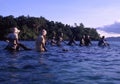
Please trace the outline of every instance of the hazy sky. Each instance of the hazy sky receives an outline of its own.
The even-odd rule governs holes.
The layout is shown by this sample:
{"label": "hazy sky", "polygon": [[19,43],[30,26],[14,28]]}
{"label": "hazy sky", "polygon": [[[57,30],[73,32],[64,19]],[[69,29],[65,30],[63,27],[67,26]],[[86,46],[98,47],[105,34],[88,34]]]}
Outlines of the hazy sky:
{"label": "hazy sky", "polygon": [[0,15],[5,16],[12,15],[16,17],[23,15],[25,16],[29,15],[31,16],[38,17],[42,16],[49,20],[61,22],[65,24],[75,25],[73,24],[76,23],[78,24],[82,22],[86,27],[101,27],[101,26],[114,23],[116,21],[120,21],[120,0],[0,0]]}

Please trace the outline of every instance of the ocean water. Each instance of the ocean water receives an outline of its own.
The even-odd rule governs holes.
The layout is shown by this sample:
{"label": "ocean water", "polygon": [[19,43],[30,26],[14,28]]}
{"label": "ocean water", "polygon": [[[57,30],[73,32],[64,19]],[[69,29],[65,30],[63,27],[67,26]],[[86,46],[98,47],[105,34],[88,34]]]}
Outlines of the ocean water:
{"label": "ocean water", "polygon": [[[22,43],[31,48],[34,50],[28,51],[10,52],[2,49],[8,44],[5,42],[1,41],[0,44],[0,84],[120,84],[120,42],[109,42],[111,46],[107,47],[99,47],[97,46],[97,42],[93,42],[93,45],[89,47],[72,46],[68,46],[63,43],[61,47],[47,45],[48,52],[42,52],[44,53],[36,52],[34,49],[34,41],[22,41]],[[63,49],[67,50],[68,51],[63,51]]]}

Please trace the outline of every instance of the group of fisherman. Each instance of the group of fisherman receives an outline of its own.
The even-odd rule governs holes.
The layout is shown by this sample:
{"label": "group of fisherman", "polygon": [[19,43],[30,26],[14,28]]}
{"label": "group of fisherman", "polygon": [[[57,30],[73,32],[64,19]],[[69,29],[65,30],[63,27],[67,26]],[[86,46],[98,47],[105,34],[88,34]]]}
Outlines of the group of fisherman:
{"label": "group of fisherman", "polygon": [[[13,50],[18,51],[22,48],[25,50],[32,50],[32,49],[27,47],[19,41],[18,34],[19,36],[20,30],[16,27],[14,27],[10,29],[10,33],[6,36],[6,40],[8,43],[8,45],[4,48],[7,50]],[[40,32],[40,33],[35,42],[35,50],[39,52],[43,52],[47,51],[46,45],[47,39],[46,40],[47,31],[44,29],[43,28]],[[50,43],[51,45],[55,45],[60,46],[62,41],[63,42],[64,42],[63,38],[63,34],[64,33],[60,32],[56,35],[53,31],[53,35],[51,39],[50,38]],[[89,35],[83,35],[81,39],[80,40],[79,46],[88,46],[92,45],[91,40]],[[98,44],[98,46],[107,46],[109,45],[105,39],[105,36],[102,36],[99,41]],[[77,45],[77,43],[75,41],[75,36],[72,36],[68,42],[68,43],[65,44],[69,45],[73,45],[73,44]]]}
{"label": "group of fisherman", "polygon": [[[71,36],[71,37],[68,42],[69,43],[64,42],[63,37],[63,33],[62,32],[58,32],[61,34],[55,35],[53,32],[53,36],[51,40],[50,41],[51,45],[55,45],[60,46],[61,44],[61,42],[63,42],[68,45],[72,46],[73,45],[85,46],[89,46],[92,45],[91,39],[89,35],[86,34],[82,36],[83,37],[79,40],[79,44],[76,43],[75,38],[76,38],[75,35]],[[109,46],[109,44],[105,38],[105,36],[103,36],[99,39],[98,44],[98,46]]]}

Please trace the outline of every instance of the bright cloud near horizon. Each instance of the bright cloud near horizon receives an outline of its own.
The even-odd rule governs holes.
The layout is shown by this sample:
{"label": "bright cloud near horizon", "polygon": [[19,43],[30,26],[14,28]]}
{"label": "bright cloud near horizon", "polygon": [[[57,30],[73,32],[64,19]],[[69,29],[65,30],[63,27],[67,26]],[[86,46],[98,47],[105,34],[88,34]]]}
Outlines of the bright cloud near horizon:
{"label": "bright cloud near horizon", "polygon": [[101,38],[102,36],[109,37],[120,37],[120,34],[111,32],[106,32],[102,30],[98,30],[96,31],[100,34]]}
{"label": "bright cloud near horizon", "polygon": [[0,6],[0,15],[5,16],[12,15],[16,17],[23,15],[25,16],[29,15],[30,16],[38,17],[42,16],[51,21],[56,21],[61,22],[65,24],[74,25],[74,23],[80,24],[78,23],[83,23],[85,27],[94,27],[92,28],[100,27],[102,26],[111,24],[115,22],[116,21],[120,21],[120,0],[0,0],[1,5]]}

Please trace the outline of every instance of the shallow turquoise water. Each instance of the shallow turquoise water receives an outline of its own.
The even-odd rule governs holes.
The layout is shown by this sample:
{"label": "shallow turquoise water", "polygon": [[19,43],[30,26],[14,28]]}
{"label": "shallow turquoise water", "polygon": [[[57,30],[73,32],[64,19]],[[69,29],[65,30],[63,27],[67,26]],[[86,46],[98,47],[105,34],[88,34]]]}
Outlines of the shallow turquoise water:
{"label": "shallow turquoise water", "polygon": [[[6,44],[6,43],[1,41],[0,44],[0,84],[119,84],[120,82],[120,42],[110,42],[110,47],[98,47],[96,42],[93,42],[93,45],[90,47],[70,46],[66,46],[64,43],[62,47],[59,47],[47,45],[48,52],[40,53],[35,51],[34,48],[34,42],[32,41],[28,41],[22,42],[33,49],[32,51],[9,52],[4,50],[3,49]],[[67,49],[69,51],[63,51],[63,49]]]}

